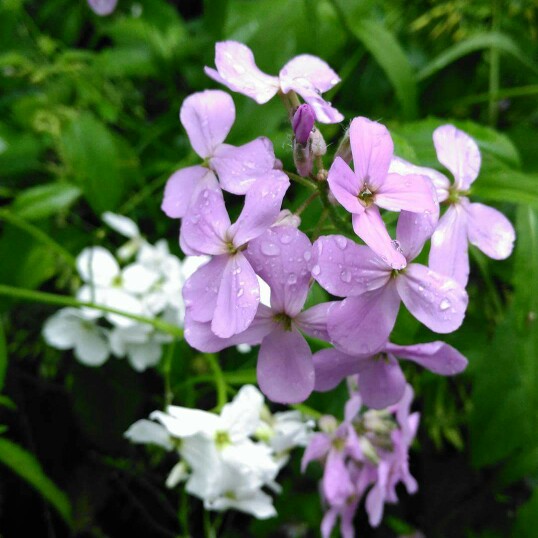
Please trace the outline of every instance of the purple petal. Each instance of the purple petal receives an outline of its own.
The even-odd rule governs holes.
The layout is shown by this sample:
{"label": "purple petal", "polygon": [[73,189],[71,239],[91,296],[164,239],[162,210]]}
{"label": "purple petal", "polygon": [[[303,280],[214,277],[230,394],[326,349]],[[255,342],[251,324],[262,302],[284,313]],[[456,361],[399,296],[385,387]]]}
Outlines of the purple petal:
{"label": "purple petal", "polygon": [[316,433],[311,438],[304,452],[301,462],[301,471],[304,472],[311,461],[318,460],[322,460],[328,452],[331,447],[331,439],[326,433]]}
{"label": "purple petal", "polygon": [[271,306],[275,312],[284,312],[291,317],[295,317],[301,310],[308,294],[310,277],[308,262],[312,248],[308,237],[297,228],[286,226],[271,227],[262,235],[249,243],[246,254],[256,272],[271,287]]}
{"label": "purple petal", "polygon": [[452,278],[458,282],[463,286],[467,284],[469,273],[468,244],[467,241],[467,214],[460,204],[449,207],[445,213],[440,219],[436,229],[431,239],[431,245],[429,257],[429,265],[431,269],[439,273],[444,274]]}
{"label": "purple petal", "polygon": [[329,90],[340,82],[340,78],[328,64],[316,56],[306,54],[302,54],[294,58],[284,65],[279,74],[281,89],[285,93],[295,89],[294,86],[297,82],[305,79],[311,83],[318,91],[322,93]]}
{"label": "purple petal", "polygon": [[257,310],[260,297],[259,285],[256,275],[249,262],[240,251],[230,257],[223,273],[218,293],[216,305],[211,327],[214,333],[221,338],[226,338],[243,331],[252,323]]}
{"label": "purple petal", "polygon": [[350,212],[359,214],[363,213],[365,208],[360,202],[357,197],[360,191],[362,184],[357,176],[345,162],[341,157],[336,157],[329,170],[327,180],[331,191],[334,196],[343,207]]}
{"label": "purple petal", "polygon": [[260,344],[263,339],[273,328],[273,323],[269,317],[257,315],[249,327],[244,331],[229,338],[221,338],[215,335],[211,329],[211,322],[196,322],[192,317],[190,309],[186,310],[184,326],[185,328],[184,334],[186,340],[190,346],[204,353],[214,353],[231,346],[242,344],[255,345]]}
{"label": "purple petal", "polygon": [[217,174],[221,185],[224,190],[235,194],[244,195],[255,180],[273,169],[275,158],[272,142],[267,137],[260,137],[239,147],[223,144],[216,149],[210,162],[211,166]]}
{"label": "purple petal", "polygon": [[185,99],[180,110],[180,121],[186,130],[192,146],[196,153],[204,159],[212,155],[214,151],[226,138],[235,120],[235,109],[233,101],[230,95],[220,90],[207,90],[190,95]]}
{"label": "purple petal", "polygon": [[470,186],[478,176],[481,164],[481,157],[479,149],[475,141],[470,136],[451,125],[444,125],[437,128],[433,134],[433,140],[439,162],[445,166],[453,175],[455,179],[455,183],[458,190],[468,190]]}
{"label": "purple petal", "polygon": [[205,188],[198,195],[191,205],[187,215],[183,220],[181,230],[183,242],[196,252],[203,254],[217,255],[228,253],[227,240],[227,232],[230,225],[230,221],[224,203],[222,191]]}
{"label": "purple petal", "polygon": [[289,180],[283,172],[277,170],[273,170],[264,175],[263,179],[259,179],[251,186],[246,195],[243,209],[237,220],[231,227],[229,231],[231,237],[236,248],[261,235],[274,223],[278,216],[281,208],[283,198],[289,186]]}
{"label": "purple petal", "polygon": [[343,121],[344,117],[337,109],[333,107],[331,103],[326,101],[319,95],[318,90],[307,83],[300,84],[297,80],[295,84],[296,91],[313,109],[315,112],[317,121],[322,123],[329,124],[338,123]]}
{"label": "purple petal", "polygon": [[190,311],[191,318],[199,322],[209,322],[213,317],[217,301],[218,292],[223,273],[228,262],[228,256],[223,255],[212,258],[209,262],[202,266],[185,282],[182,292],[186,308]]}
{"label": "purple petal", "polygon": [[335,346],[342,351],[351,355],[361,355],[374,354],[383,348],[395,323],[399,307],[400,301],[394,282],[390,282],[384,287],[368,292],[356,297],[350,297],[332,307],[329,313],[328,326],[328,331]]}
{"label": "purple petal", "polygon": [[391,211],[397,211],[404,210],[419,213],[426,211],[432,213],[439,212],[439,206],[435,189],[429,178],[425,176],[417,175],[408,175],[388,174],[384,181],[375,194],[375,202],[378,206]]}
{"label": "purple petal", "polygon": [[329,342],[330,340],[327,329],[328,312],[335,302],[325,302],[314,306],[298,314],[294,319],[296,326],[302,331],[311,337]]}
{"label": "purple petal", "polygon": [[478,203],[472,203],[464,207],[468,216],[467,227],[467,231],[469,242],[476,246],[489,257],[495,259],[504,259],[510,256],[515,238],[515,231],[510,221],[499,211],[491,207]]}
{"label": "purple petal", "polygon": [[312,274],[318,283],[331,294],[342,297],[358,295],[385,285],[390,278],[391,270],[368,246],[360,246],[348,238],[339,235],[321,236],[313,245],[312,268]]}
{"label": "purple petal", "polygon": [[333,449],[329,451],[325,466],[322,482],[323,493],[325,497],[330,505],[341,505],[355,492],[344,461],[344,453]]}
{"label": "purple petal", "polygon": [[383,514],[386,495],[386,488],[390,467],[387,461],[382,460],[378,467],[378,476],[374,486],[369,492],[366,499],[365,507],[368,514],[369,522],[372,527],[376,527],[380,524]]}
{"label": "purple petal", "polygon": [[376,409],[383,409],[400,401],[404,393],[406,385],[406,381],[402,371],[397,361],[390,355],[380,355],[382,356],[373,357],[360,363],[359,382],[359,392],[366,406]]}
{"label": "purple petal", "polygon": [[270,400],[280,403],[298,403],[304,401],[310,394],[314,387],[314,370],[310,348],[300,333],[295,330],[288,331],[278,327],[264,338],[260,348],[257,367],[257,377],[259,387]]}
{"label": "purple petal", "polygon": [[437,341],[429,343],[406,346],[401,346],[394,344],[388,343],[385,350],[399,358],[412,361],[437,374],[444,375],[454,375],[463,371],[466,367],[468,363],[467,359],[453,347],[441,341]]}
{"label": "purple petal", "polygon": [[194,166],[177,170],[168,180],[165,187],[164,196],[161,208],[166,215],[171,218],[183,218],[190,204],[198,184],[203,181],[204,176],[209,175],[214,176],[213,172],[202,166]]}
{"label": "purple petal", "polygon": [[315,371],[315,391],[324,392],[334,389],[344,378],[359,372],[361,362],[365,359],[343,353],[335,349],[324,349],[313,354],[313,360]]}
{"label": "purple petal", "polygon": [[440,333],[451,333],[460,327],[463,321],[468,301],[468,297],[464,288],[454,280],[431,270],[426,266],[418,264],[409,264],[404,273],[400,274],[396,280],[396,285],[401,298],[408,310],[416,318],[433,331]]}
{"label": "purple petal", "polygon": [[117,0],[88,0],[88,4],[91,9],[95,13],[100,16],[105,16],[111,14],[115,9],[117,4]]}
{"label": "purple petal", "polygon": [[434,213],[420,213],[420,214],[404,211],[401,212],[398,220],[396,234],[402,252],[408,261],[413,260],[421,251],[427,239],[430,238],[436,227],[439,216],[438,210]]}
{"label": "purple petal", "polygon": [[400,270],[404,268],[407,263],[405,257],[399,249],[397,244],[391,238],[381,217],[379,210],[376,206],[370,206],[363,214],[359,215],[355,214],[352,218],[353,229],[358,236],[386,263],[394,269]]}
{"label": "purple petal", "polygon": [[270,76],[259,70],[255,63],[253,53],[246,45],[233,41],[216,42],[215,53],[215,61],[217,72],[210,68],[205,68],[206,74],[215,80],[225,85],[230,89],[248,96],[260,104],[267,102],[279,91],[279,81],[277,77]]}
{"label": "purple petal", "polygon": [[398,157],[394,156],[391,161],[389,169],[389,173],[404,175],[414,174],[428,177],[434,185],[439,203],[440,203],[447,199],[450,186],[450,181],[445,175],[432,168],[423,167],[414,165]]}
{"label": "purple petal", "polygon": [[364,117],[358,117],[352,121],[349,129],[354,169],[360,181],[367,184],[371,191],[377,191],[385,181],[393,154],[393,143],[390,135],[387,129],[384,125],[370,120]]}

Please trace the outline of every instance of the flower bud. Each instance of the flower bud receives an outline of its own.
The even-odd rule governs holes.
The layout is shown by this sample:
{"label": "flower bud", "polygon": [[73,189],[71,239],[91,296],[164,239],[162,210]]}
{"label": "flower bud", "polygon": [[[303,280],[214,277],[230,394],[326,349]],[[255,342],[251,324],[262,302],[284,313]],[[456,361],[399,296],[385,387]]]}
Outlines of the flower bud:
{"label": "flower bud", "polygon": [[307,143],[315,121],[315,114],[313,108],[308,104],[302,104],[297,109],[293,117],[292,126],[295,136],[296,141],[304,147]]}
{"label": "flower bud", "polygon": [[314,155],[313,154],[310,142],[308,139],[306,146],[301,145],[297,140],[294,140],[293,147],[293,151],[294,163],[298,172],[301,176],[305,177],[309,176],[312,171]]}
{"label": "flower bud", "polygon": [[315,157],[319,157],[325,155],[327,150],[327,146],[322,134],[318,129],[314,128],[310,135],[310,141],[311,145],[312,153]]}
{"label": "flower bud", "polygon": [[352,154],[350,144],[350,140],[349,129],[348,129],[341,140],[339,145],[335,154],[335,158],[340,157],[348,164],[352,161]]}

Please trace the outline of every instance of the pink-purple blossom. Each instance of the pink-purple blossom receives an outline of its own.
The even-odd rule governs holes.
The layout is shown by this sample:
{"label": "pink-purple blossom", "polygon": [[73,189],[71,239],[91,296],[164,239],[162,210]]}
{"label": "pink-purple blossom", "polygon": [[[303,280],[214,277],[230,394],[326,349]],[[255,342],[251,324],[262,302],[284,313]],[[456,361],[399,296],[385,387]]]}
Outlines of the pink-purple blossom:
{"label": "pink-purple blossom", "polygon": [[437,197],[428,177],[416,174],[402,175],[388,172],[393,155],[393,141],[385,126],[360,116],[352,121],[349,130],[350,142],[353,158],[354,172],[341,157],[336,157],[329,171],[328,181],[332,194],[344,208],[352,214],[352,222],[355,233],[377,254],[394,269],[404,269],[406,262],[404,257],[394,245],[381,218],[379,207],[392,211],[404,210],[409,212],[433,214],[438,211]]}
{"label": "pink-purple blossom", "polygon": [[232,90],[243,94],[253,99],[260,104],[266,103],[278,93],[286,94],[290,92],[294,92],[301,96],[315,111],[317,120],[322,123],[337,123],[343,120],[343,116],[328,102],[321,97],[321,93],[325,93],[341,81],[338,75],[323,61],[317,57],[306,54],[299,55],[286,63],[279,73],[278,77],[268,75],[260,70],[256,65],[252,51],[244,44],[233,41],[225,41],[216,43],[215,52],[215,63],[217,70],[208,67],[204,70],[208,76]]}

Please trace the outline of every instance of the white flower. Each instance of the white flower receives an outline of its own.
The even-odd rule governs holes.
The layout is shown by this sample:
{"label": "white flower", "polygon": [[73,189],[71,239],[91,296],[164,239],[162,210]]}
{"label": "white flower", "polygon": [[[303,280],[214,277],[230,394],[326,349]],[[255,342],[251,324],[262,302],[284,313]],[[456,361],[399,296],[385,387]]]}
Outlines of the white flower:
{"label": "white flower", "polygon": [[120,247],[117,252],[118,257],[122,260],[127,260],[135,254],[145,242],[145,240],[142,236],[136,223],[127,217],[109,212],[105,212],[102,216],[102,220],[112,229],[129,239],[130,240]]}
{"label": "white flower", "polygon": [[123,435],[132,442],[140,444],[154,444],[160,446],[166,450],[172,450],[174,446],[167,430],[161,425],[149,420],[141,419],[134,423],[129,428]]}
{"label": "white flower", "polygon": [[110,352],[106,336],[106,331],[97,325],[93,319],[87,317],[82,310],[73,308],[64,308],[56,313],[47,320],[43,328],[43,336],[48,345],[61,350],[74,349],[74,354],[78,361],[88,366],[100,366],[108,359]]}

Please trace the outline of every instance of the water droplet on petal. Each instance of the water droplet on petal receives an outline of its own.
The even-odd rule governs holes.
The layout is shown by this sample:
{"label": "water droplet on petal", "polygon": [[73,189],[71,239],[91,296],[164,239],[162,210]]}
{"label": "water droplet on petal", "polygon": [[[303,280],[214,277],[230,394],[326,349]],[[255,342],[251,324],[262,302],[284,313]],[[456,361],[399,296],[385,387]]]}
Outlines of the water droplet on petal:
{"label": "water droplet on petal", "polygon": [[340,274],[340,277],[343,282],[348,283],[351,281],[351,273],[347,270],[342,270]]}
{"label": "water droplet on petal", "polygon": [[321,270],[320,266],[316,264],[312,269],[312,273],[314,276],[318,276],[321,272]]}
{"label": "water droplet on petal", "polygon": [[304,260],[308,262],[311,258],[311,252],[309,251],[305,251],[303,255],[304,259]]}
{"label": "water droplet on petal", "polygon": [[281,236],[280,237],[280,242],[283,244],[288,244],[292,241],[292,237],[291,235],[286,233]]}
{"label": "water droplet on petal", "polygon": [[264,241],[261,245],[261,250],[264,255],[269,256],[277,256],[280,254],[280,250],[279,246],[274,243],[266,241]]}
{"label": "water droplet on petal", "polygon": [[295,273],[290,273],[287,279],[287,283],[291,285],[295,284],[297,281],[297,277]]}
{"label": "water droplet on petal", "polygon": [[244,291],[244,289],[243,288],[239,288],[236,294],[237,298],[239,298],[243,295]]}
{"label": "water droplet on petal", "polygon": [[344,250],[347,246],[347,240],[346,238],[341,236],[337,236],[335,239],[338,247],[342,250]]}
{"label": "water droplet on petal", "polygon": [[447,299],[446,298],[442,300],[439,306],[440,310],[444,311],[450,308],[451,306],[451,302]]}

